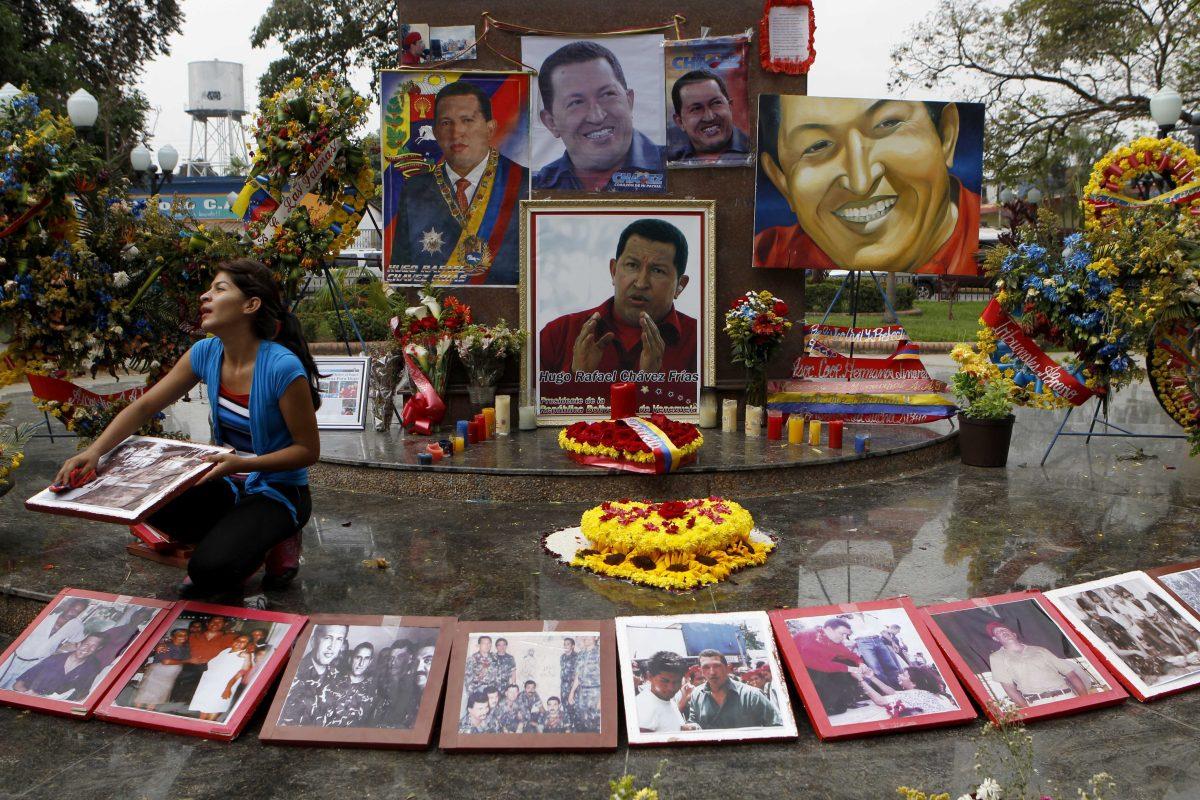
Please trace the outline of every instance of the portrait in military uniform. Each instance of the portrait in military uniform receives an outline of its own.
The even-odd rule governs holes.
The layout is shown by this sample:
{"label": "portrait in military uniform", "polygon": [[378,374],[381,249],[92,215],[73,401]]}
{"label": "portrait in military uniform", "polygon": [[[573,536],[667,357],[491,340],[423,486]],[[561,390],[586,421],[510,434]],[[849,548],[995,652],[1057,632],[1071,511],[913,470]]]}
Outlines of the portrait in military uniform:
{"label": "portrait in military uniform", "polygon": [[383,164],[384,240],[384,280],[395,285],[461,285],[516,286],[519,272],[519,203],[529,197],[529,74],[522,73],[433,71],[384,71],[381,78],[383,103],[381,147]]}
{"label": "portrait in military uniform", "polygon": [[615,620],[627,733],[630,743],[651,744],[678,742],[795,738],[797,730],[777,658],[773,633],[765,611],[649,617],[620,617]]}

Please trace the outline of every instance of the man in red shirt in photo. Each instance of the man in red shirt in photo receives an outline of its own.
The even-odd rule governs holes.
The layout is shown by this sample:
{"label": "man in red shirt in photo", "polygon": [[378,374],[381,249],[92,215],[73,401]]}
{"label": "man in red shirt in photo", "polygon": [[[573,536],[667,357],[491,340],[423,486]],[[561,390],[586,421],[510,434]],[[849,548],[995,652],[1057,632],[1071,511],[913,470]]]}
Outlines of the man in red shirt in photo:
{"label": "man in red shirt in photo", "polygon": [[793,635],[793,640],[826,711],[831,716],[840,714],[856,706],[862,697],[856,680],[864,664],[862,658],[846,646],[845,642],[852,634],[851,625],[844,619],[835,617],[825,621],[821,626],[814,629],[803,629]]}
{"label": "man in red shirt in photo", "polygon": [[697,371],[697,320],[678,311],[673,304],[687,286],[688,245],[685,235],[675,226],[659,219],[640,219],[624,228],[608,268],[615,293],[598,307],[557,317],[541,330],[539,340],[539,367],[541,371],[583,373],[596,371],[631,370],[654,373],[676,370]]}

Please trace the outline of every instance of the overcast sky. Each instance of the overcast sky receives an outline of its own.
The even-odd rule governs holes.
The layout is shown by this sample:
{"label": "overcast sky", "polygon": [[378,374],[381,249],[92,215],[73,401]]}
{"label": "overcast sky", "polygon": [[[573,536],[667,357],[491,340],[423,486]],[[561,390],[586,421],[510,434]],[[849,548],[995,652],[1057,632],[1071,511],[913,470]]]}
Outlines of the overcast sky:
{"label": "overcast sky", "polygon": [[[171,142],[186,159],[188,152],[190,121],[184,110],[187,98],[187,64],[192,61],[217,59],[244,64],[247,109],[257,108],[257,80],[268,64],[282,53],[277,48],[254,49],[249,45],[251,31],[269,4],[269,0],[183,0],[182,6],[186,15],[182,33],[171,38],[171,54],[148,64],[140,86],[157,112],[157,118],[152,117],[152,150]],[[809,76],[810,95],[866,97],[886,96],[891,49],[906,37],[907,32],[936,6],[937,0],[910,0],[904,4],[889,0],[854,0],[850,2],[817,3],[815,11],[817,26],[815,41],[817,56]],[[360,92],[367,93],[371,76],[364,74],[351,76],[351,81]],[[378,107],[374,108],[368,124],[373,131],[378,125]],[[931,95],[911,94],[913,99],[932,99]],[[715,33],[727,32],[716,26]]]}

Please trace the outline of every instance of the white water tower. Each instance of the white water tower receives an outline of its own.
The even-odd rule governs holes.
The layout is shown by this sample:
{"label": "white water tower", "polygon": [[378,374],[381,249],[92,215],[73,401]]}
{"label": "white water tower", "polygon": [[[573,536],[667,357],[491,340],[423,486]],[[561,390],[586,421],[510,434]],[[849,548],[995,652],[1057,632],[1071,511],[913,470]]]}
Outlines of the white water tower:
{"label": "white water tower", "polygon": [[188,63],[189,91],[187,112],[192,118],[188,160],[182,165],[180,174],[186,176],[222,176],[228,174],[235,160],[244,165],[248,164],[246,133],[241,121],[245,113],[243,64],[214,60]]}

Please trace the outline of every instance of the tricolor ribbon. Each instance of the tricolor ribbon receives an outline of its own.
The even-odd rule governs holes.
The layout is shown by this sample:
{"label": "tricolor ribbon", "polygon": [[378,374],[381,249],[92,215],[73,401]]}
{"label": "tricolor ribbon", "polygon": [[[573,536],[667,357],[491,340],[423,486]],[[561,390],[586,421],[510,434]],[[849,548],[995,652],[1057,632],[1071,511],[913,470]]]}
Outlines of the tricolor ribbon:
{"label": "tricolor ribbon", "polygon": [[626,417],[621,420],[637,434],[642,441],[649,447],[654,456],[654,474],[667,474],[679,468],[683,459],[679,450],[662,430],[647,420],[636,417]]}
{"label": "tricolor ribbon", "polygon": [[439,396],[429,379],[409,354],[405,352],[404,359],[409,375],[416,389],[414,395],[405,403],[401,412],[401,423],[406,430],[423,435],[431,435],[433,426],[439,424],[445,416],[446,408],[444,400]]}
{"label": "tricolor ribbon", "polygon": [[1098,393],[1082,383],[1045,353],[1021,328],[1019,324],[1002,308],[996,300],[992,299],[981,316],[982,322],[992,329],[998,339],[1010,347],[1014,356],[1028,366],[1055,395],[1068,401],[1074,406],[1079,406]]}

